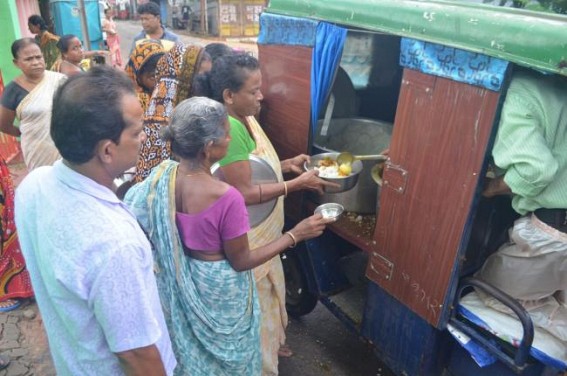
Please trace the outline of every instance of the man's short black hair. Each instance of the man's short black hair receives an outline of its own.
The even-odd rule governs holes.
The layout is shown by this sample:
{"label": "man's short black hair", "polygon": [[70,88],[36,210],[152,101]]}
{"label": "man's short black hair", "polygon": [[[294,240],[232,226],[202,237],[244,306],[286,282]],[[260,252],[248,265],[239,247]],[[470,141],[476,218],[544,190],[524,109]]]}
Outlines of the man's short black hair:
{"label": "man's short black hair", "polygon": [[155,16],[160,17],[160,9],[159,5],[155,3],[150,1],[150,2],[143,4],[139,5],[137,9],[137,11],[139,15],[144,14],[150,14]]}
{"label": "man's short black hair", "polygon": [[103,140],[111,140],[118,144],[121,135],[126,125],[123,112],[123,99],[125,95],[135,95],[135,91],[131,80],[122,72],[108,66],[95,66],[85,73],[79,74],[70,78],[59,88],[54,96],[50,132],[55,145],[63,158],[71,163],[80,164],[86,163],[93,158],[97,144]]}

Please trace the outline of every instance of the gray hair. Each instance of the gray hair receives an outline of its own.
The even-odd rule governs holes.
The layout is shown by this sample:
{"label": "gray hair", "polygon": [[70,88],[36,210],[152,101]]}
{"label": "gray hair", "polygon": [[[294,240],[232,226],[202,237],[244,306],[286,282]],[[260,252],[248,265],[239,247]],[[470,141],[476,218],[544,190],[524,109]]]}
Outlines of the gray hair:
{"label": "gray hair", "polygon": [[164,140],[171,142],[171,149],[173,153],[182,158],[196,158],[200,152],[211,141],[215,143],[225,136],[224,124],[227,120],[228,114],[223,104],[205,97],[192,97],[181,102],[177,105],[172,114],[170,125],[162,129],[161,135]]}

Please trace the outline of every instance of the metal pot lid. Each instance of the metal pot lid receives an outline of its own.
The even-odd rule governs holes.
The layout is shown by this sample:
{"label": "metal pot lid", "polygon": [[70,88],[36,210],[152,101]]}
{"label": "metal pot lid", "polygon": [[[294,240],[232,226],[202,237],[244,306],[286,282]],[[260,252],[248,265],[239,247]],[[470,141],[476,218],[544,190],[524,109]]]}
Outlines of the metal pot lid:
{"label": "metal pot lid", "polygon": [[[250,154],[249,157],[250,166],[252,174],[251,180],[253,185],[262,184],[276,183],[279,181],[276,173],[269,163],[256,155]],[[259,204],[246,205],[248,211],[250,228],[253,228],[264,221],[273,211],[277,202],[277,197],[271,200],[263,202]],[[218,163],[215,163],[211,168],[212,175],[222,181],[226,181]]]}

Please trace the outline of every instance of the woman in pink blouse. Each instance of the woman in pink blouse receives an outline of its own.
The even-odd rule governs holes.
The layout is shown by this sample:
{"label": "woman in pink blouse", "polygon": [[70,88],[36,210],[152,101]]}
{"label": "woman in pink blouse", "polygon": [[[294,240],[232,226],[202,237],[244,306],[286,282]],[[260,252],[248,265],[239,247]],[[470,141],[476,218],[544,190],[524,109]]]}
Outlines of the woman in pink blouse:
{"label": "woman in pink blouse", "polygon": [[160,296],[176,353],[179,374],[204,375],[260,375],[262,366],[260,339],[260,310],[255,282],[251,269],[265,262],[300,241],[319,236],[329,221],[318,214],[306,219],[271,243],[250,250],[247,234],[250,228],[244,198],[237,189],[211,176],[211,166],[225,156],[230,139],[228,117],[223,105],[208,98],[194,97],[180,103],[174,110],[170,125],[163,129],[163,138],[171,143],[171,151],[180,162],[165,161],[153,170],[149,177],[129,190],[124,200],[135,213],[153,243]]}

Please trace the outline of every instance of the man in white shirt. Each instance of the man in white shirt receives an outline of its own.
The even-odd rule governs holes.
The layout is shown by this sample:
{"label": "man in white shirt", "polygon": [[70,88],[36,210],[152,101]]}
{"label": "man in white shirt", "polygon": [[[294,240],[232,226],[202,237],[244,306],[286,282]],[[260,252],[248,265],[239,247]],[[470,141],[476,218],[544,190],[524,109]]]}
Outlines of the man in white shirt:
{"label": "man in white shirt", "polygon": [[130,81],[123,73],[108,67],[94,67],[87,73],[72,77],[59,89],[54,98],[51,128],[51,136],[63,159],[50,166],[39,167],[26,177],[16,192],[16,220],[22,249],[48,336],[51,352],[58,375],[172,375],[176,364],[159,299],[153,268],[151,246],[133,215],[114,193],[114,179],[136,163],[139,148],[145,137],[141,119],[142,111]]}

